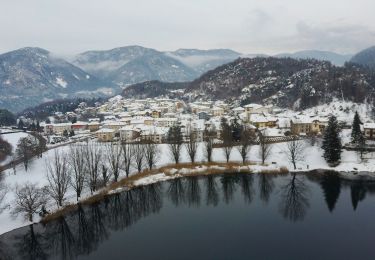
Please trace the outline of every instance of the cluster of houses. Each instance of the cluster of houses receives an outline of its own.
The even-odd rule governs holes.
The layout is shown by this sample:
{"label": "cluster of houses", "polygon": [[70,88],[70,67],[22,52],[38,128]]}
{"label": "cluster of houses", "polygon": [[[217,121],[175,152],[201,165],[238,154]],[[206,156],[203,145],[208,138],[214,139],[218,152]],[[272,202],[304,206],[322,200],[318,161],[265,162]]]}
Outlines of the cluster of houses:
{"label": "cluster of houses", "polygon": [[[249,104],[242,107],[233,107],[222,101],[207,101],[187,103],[180,100],[170,99],[149,99],[137,100],[125,99],[119,95],[105,103],[94,108],[90,108],[90,114],[95,116],[83,121],[78,121],[74,123],[52,123],[43,125],[45,134],[50,135],[61,135],[65,132],[84,133],[89,133],[96,136],[99,141],[106,142],[115,140],[130,141],[141,141],[150,140],[156,143],[164,142],[170,127],[176,125],[180,125],[185,135],[189,131],[196,133],[198,141],[203,140],[203,134],[206,129],[214,130],[220,136],[220,123],[222,117],[227,117],[230,121],[237,117],[243,123],[254,129],[266,129],[269,136],[284,136],[289,134],[298,135],[318,135],[322,134],[328,122],[328,118],[324,117],[305,115],[296,113],[290,116],[286,116],[278,109],[272,106],[265,106],[258,104]],[[375,123],[368,123],[363,125],[366,138],[375,138]],[[78,115],[86,110],[83,105],[75,111]]]}

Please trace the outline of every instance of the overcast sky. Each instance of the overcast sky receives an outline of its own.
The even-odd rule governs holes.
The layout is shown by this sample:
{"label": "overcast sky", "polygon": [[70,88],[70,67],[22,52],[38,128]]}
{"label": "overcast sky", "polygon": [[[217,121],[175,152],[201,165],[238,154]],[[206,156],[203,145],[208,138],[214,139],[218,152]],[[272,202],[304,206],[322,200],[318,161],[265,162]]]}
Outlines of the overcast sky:
{"label": "overcast sky", "polygon": [[116,47],[130,45],[140,45],[161,50],[174,50],[180,48],[230,48],[243,53],[264,53],[271,54],[308,49],[328,50],[343,53],[352,53],[375,44],[375,0],[369,0],[202,0],[0,0],[0,53],[26,46],[38,46],[56,53],[67,55],[94,49],[110,49]]}

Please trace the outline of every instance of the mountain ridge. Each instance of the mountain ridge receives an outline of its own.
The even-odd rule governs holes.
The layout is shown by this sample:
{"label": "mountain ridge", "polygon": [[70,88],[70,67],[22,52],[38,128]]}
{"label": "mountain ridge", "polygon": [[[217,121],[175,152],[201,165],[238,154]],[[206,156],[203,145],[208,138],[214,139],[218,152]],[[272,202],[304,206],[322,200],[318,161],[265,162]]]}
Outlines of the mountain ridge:
{"label": "mountain ridge", "polygon": [[0,107],[8,108],[14,111],[18,111],[31,105],[35,105],[43,101],[73,96],[83,93],[98,94],[107,92],[108,96],[114,94],[111,89],[111,85],[103,81],[62,59],[55,56],[45,49],[34,47],[27,47],[5,53],[0,55]]}
{"label": "mountain ridge", "polygon": [[[266,58],[258,57],[256,58],[240,58],[230,63],[220,66],[213,70],[207,72],[195,80],[186,84],[184,92],[180,97],[186,100],[224,100],[235,105],[242,105],[250,103],[270,104],[288,108],[303,109],[330,102],[337,98],[360,103],[365,102],[375,104],[375,72],[371,70],[349,63],[342,67],[333,65],[327,61],[320,61],[312,59],[300,60],[300,59],[268,57]],[[149,83],[140,83],[129,87],[131,95],[125,89],[123,93],[124,97],[140,97],[144,98],[156,96],[143,93],[144,89],[151,88]],[[162,93],[166,96],[173,97],[174,93],[165,88]]]}
{"label": "mountain ridge", "polygon": [[373,46],[359,52],[355,55],[354,55],[350,61],[357,64],[368,67],[371,69],[375,69],[375,46]]}

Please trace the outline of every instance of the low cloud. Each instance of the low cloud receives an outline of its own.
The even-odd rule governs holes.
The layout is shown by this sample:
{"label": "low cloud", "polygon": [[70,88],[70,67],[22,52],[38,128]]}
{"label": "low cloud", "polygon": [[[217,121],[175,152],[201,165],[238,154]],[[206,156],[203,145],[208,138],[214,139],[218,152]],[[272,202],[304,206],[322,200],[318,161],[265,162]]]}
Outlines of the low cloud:
{"label": "low cloud", "polygon": [[305,22],[299,22],[296,26],[296,34],[291,37],[284,39],[285,43],[289,45],[290,43],[295,42],[296,47],[308,49],[318,49],[335,51],[345,53],[351,53],[375,44],[375,31],[368,27],[361,25],[351,24],[347,24],[337,21],[329,24],[317,25],[311,25]]}

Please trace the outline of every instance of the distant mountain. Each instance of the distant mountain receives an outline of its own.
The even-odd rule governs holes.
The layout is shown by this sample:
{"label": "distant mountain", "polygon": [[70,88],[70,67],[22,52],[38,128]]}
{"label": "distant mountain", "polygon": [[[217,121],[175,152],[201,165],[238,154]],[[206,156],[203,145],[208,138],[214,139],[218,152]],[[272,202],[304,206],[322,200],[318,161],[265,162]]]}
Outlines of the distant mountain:
{"label": "distant mountain", "polygon": [[362,65],[368,67],[372,69],[375,69],[375,46],[374,46],[364,50],[353,56],[353,57],[351,60],[351,62]]}
{"label": "distant mountain", "polygon": [[72,62],[79,67],[104,80],[109,81],[121,86],[125,86],[146,81],[150,81],[154,80],[166,82],[182,82],[194,80],[202,74],[221,65],[233,61],[242,55],[229,49],[204,50],[192,49],[181,49],[171,52],[162,52],[152,49],[139,46],[128,46],[102,51],[90,51],[82,53],[76,56]]}
{"label": "distant mountain", "polygon": [[62,59],[54,56],[46,50],[38,48],[27,47],[13,51],[0,55],[0,107],[9,109],[13,111],[19,111],[27,107],[36,105],[49,100],[82,95],[89,96],[104,95],[114,95],[111,85],[95,77]]}
{"label": "distant mountain", "polygon": [[180,82],[192,80],[199,76],[193,69],[185,65],[179,61],[170,57],[164,53],[153,49],[146,48],[139,46],[128,46],[105,51],[90,51],[80,54],[74,59],[73,63],[104,80],[109,81],[121,86],[125,86],[145,81],[156,80],[167,82]]}
{"label": "distant mountain", "polygon": [[158,53],[157,51],[152,49],[146,48],[139,46],[130,46],[126,47],[122,47],[116,48],[110,50],[96,51],[89,51],[79,54],[73,59],[72,63],[89,72],[101,78],[105,78],[118,69],[127,63],[131,61],[141,57],[145,55]]}
{"label": "distant mountain", "polygon": [[230,49],[215,49],[209,50],[187,49],[180,49],[173,52],[166,53],[171,57],[178,60],[193,69],[200,75],[221,65],[231,62],[236,59],[243,55]]}
{"label": "distant mountain", "polygon": [[293,53],[284,53],[276,55],[275,56],[275,57],[284,58],[286,57],[298,59],[315,59],[325,61],[329,61],[333,64],[339,66],[343,66],[346,62],[350,60],[352,56],[351,54],[345,55],[327,51],[311,50],[303,50],[305,51],[301,51]]}
{"label": "distant mountain", "polygon": [[200,99],[217,99],[226,100],[230,102],[239,102],[243,104],[252,102],[278,105],[283,107],[300,108],[305,108],[328,102],[334,98],[338,98],[358,102],[363,102],[366,100],[373,103],[375,99],[375,74],[366,69],[349,64],[343,67],[337,67],[326,61],[310,60],[298,60],[290,58],[278,58],[270,57],[268,58],[240,58],[233,62],[226,64],[206,73],[199,78],[190,83],[185,90],[185,97],[191,100]]}

